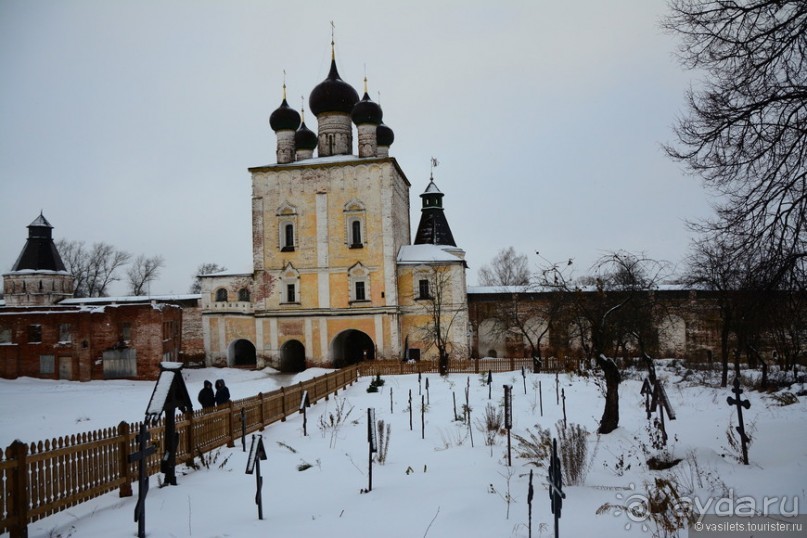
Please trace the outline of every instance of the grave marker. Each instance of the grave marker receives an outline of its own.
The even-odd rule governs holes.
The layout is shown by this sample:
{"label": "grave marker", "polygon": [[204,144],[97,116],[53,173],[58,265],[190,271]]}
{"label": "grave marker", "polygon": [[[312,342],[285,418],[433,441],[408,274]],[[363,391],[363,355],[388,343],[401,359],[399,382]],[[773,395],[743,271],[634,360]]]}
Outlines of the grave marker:
{"label": "grave marker", "polygon": [[738,417],[738,426],[735,427],[740,436],[743,460],[744,465],[749,465],[748,456],[748,451],[747,446],[750,439],[745,432],[742,410],[744,408],[749,409],[751,405],[749,400],[742,400],[741,395],[743,391],[740,387],[740,383],[738,377],[735,377],[733,384],[732,392],[736,395],[737,398],[727,397],[727,404],[736,406]]}
{"label": "grave marker", "polygon": [[565,389],[561,388],[562,407],[564,428],[568,427],[567,426],[566,408],[565,403],[566,398],[565,395]]}
{"label": "grave marker", "polygon": [[640,394],[645,396],[645,405],[647,418],[648,420],[651,418],[651,414],[650,403],[653,390],[651,383],[649,378],[645,378],[641,389]]}
{"label": "grave marker", "polygon": [[524,394],[526,395],[527,394],[526,379],[525,369],[522,365],[521,369],[521,373],[523,381]]}
{"label": "grave marker", "polygon": [[192,402],[181,373],[183,364],[176,362],[162,362],[160,365],[161,371],[146,410],[145,421],[153,424],[157,422],[163,412],[165,412],[164,451],[161,463],[161,471],[165,475],[164,484],[177,485],[175,469],[176,465],[176,454],[179,442],[179,435],[176,431],[175,415],[178,408],[183,412],[192,412]]}
{"label": "grave marker", "polygon": [[300,406],[299,411],[303,416],[303,430],[304,436],[307,436],[307,414],[306,409],[311,406],[309,395],[307,390],[302,393]]}
{"label": "grave marker", "polygon": [[507,448],[508,462],[508,466],[512,466],[511,449],[511,439],[512,417],[512,385],[503,384],[504,392],[504,409],[505,427],[507,431],[508,449]]}
{"label": "grave marker", "polygon": [[486,382],[488,386],[489,390],[489,400],[491,399],[492,395],[491,388],[492,390],[492,370],[489,370],[487,380]]}
{"label": "grave marker", "polygon": [[532,503],[534,495],[533,480],[533,471],[534,470],[530,469],[528,487],[527,503],[528,505],[528,537],[531,538],[532,536]]}
{"label": "grave marker", "polygon": [[666,446],[668,435],[667,437],[664,415],[665,409],[670,419],[675,421],[676,417],[667,397],[666,392],[661,382],[657,380],[655,383],[650,409],[652,411],[658,411],[659,419],[659,427],[662,433],[662,440],[664,445]]}
{"label": "grave marker", "polygon": [[373,454],[377,452],[376,423],[375,412],[375,408],[368,408],[368,445],[369,449],[368,464],[368,492],[372,491],[372,470]]}
{"label": "grave marker", "polygon": [[245,452],[246,450],[245,446],[246,426],[246,415],[245,408],[242,407],[240,410],[240,416],[242,436],[242,451]]}
{"label": "grave marker", "polygon": [[560,465],[560,461],[557,455],[557,439],[553,438],[552,452],[548,471],[549,493],[551,504],[551,512],[554,516],[554,532],[555,538],[559,537],[559,520],[561,516],[562,502],[566,496],[562,489],[562,475]]}
{"label": "grave marker", "polygon": [[246,474],[251,474],[255,473],[256,477],[256,489],[255,502],[258,507],[258,516],[261,521],[263,519],[262,504],[262,487],[263,479],[260,473],[260,461],[268,459],[262,441],[262,435],[253,433],[251,447],[247,461]]}
{"label": "grave marker", "polygon": [[149,483],[147,471],[146,458],[156,452],[157,447],[150,443],[150,434],[145,423],[141,423],[140,431],[136,438],[138,442],[138,451],[129,455],[128,461],[131,463],[138,462],[138,498],[134,512],[134,521],[138,523],[138,538],[145,538],[145,502],[149,488]]}

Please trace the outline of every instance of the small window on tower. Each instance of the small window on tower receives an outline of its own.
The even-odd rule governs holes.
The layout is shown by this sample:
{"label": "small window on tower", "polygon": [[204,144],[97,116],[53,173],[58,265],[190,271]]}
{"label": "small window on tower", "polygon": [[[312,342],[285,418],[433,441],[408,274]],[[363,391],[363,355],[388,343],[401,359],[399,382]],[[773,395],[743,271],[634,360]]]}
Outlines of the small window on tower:
{"label": "small window on tower", "polygon": [[286,302],[292,303],[296,302],[296,288],[295,284],[287,284],[286,292],[287,290],[286,297],[287,301]]}
{"label": "small window on tower", "polygon": [[420,279],[418,283],[419,285],[419,294],[418,299],[430,299],[429,286],[429,281],[426,279]]}
{"label": "small window on tower", "polygon": [[350,248],[362,248],[362,240],[361,221],[357,219],[351,222],[351,243]]}
{"label": "small window on tower", "polygon": [[291,223],[287,223],[283,225],[283,242],[282,251],[295,251],[294,232],[294,225]]}
{"label": "small window on tower", "polygon": [[355,301],[366,301],[365,290],[365,282],[361,281],[357,281],[355,284]]}

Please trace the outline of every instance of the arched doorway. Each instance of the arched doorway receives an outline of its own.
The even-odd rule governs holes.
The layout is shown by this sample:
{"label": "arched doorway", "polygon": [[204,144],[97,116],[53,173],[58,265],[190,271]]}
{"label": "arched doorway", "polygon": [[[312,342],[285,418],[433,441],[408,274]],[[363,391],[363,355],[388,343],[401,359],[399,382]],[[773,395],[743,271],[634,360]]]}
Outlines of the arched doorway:
{"label": "arched doorway", "polygon": [[305,348],[303,344],[297,340],[290,340],[283,344],[281,348],[279,370],[285,373],[300,372],[306,369]]}
{"label": "arched doorway", "polygon": [[354,329],[350,329],[342,332],[334,338],[331,344],[331,356],[333,360],[333,365],[337,368],[357,363],[362,360],[373,360],[375,357],[375,347],[373,341],[366,333]]}
{"label": "arched doorway", "polygon": [[228,348],[228,364],[234,366],[256,366],[256,351],[255,347],[250,341],[243,339],[232,341]]}

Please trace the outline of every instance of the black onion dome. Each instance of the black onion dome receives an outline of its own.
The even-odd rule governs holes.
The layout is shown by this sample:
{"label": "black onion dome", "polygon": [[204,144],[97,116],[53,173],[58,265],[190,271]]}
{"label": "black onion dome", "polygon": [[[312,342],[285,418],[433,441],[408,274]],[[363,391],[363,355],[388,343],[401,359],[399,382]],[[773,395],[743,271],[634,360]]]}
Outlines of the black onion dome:
{"label": "black onion dome", "polygon": [[386,125],[382,123],[376,129],[377,144],[380,146],[390,147],[394,141],[394,134],[391,128]]}
{"label": "black onion dome", "polygon": [[289,106],[285,98],[284,98],[279,108],[272,112],[270,116],[270,125],[273,131],[288,130],[296,130],[300,126],[301,118],[299,113]]}
{"label": "black onion dome", "polygon": [[355,125],[370,124],[378,125],[382,122],[383,113],[381,107],[370,99],[369,95],[365,91],[363,98],[354,107],[351,114],[351,119]]}
{"label": "black onion dome", "polygon": [[306,126],[304,122],[303,122],[295,134],[295,148],[299,150],[312,150],[316,149],[318,142],[318,136]]}
{"label": "black onion dome", "polygon": [[355,105],[359,100],[358,94],[354,88],[340,78],[336,66],[335,59],[332,59],[330,70],[326,79],[315,87],[310,94],[309,103],[309,108],[315,116],[325,112],[339,112],[349,114],[351,113]]}

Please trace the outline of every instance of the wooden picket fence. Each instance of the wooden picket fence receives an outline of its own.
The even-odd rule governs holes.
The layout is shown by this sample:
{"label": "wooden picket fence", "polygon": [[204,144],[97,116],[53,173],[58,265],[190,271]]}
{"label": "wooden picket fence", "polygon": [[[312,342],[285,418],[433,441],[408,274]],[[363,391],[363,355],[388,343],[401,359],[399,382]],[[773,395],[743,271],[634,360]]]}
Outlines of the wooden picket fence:
{"label": "wooden picket fence", "polygon": [[[484,359],[450,359],[448,363],[448,373],[485,373],[489,371],[496,373],[519,370],[523,368],[528,372],[533,372],[533,360],[529,358],[486,358]],[[374,360],[360,363],[358,365],[360,375],[396,375],[420,373],[435,373],[439,371],[437,360],[411,361],[406,362],[395,360]],[[551,372],[576,371],[587,368],[588,361],[584,359],[551,357],[542,359],[540,372]]]}
{"label": "wooden picket fence", "polygon": [[[26,538],[28,524],[73,506],[117,489],[121,497],[132,495],[132,483],[136,481],[137,463],[129,463],[129,455],[138,451],[136,437],[141,423],[121,423],[115,427],[28,444],[16,441],[5,450],[0,459],[0,534],[9,532],[11,538]],[[357,380],[358,367],[354,365],[298,384],[248,398],[237,400],[211,410],[199,410],[176,417],[176,429],[180,440],[176,462],[192,463],[194,458],[221,446],[234,446],[243,433],[253,432],[298,412],[303,394],[307,390],[311,405],[336,393]],[[164,418],[149,427],[152,444],[162,446],[164,435]],[[147,459],[148,475],[159,473],[162,450],[158,450]]]}
{"label": "wooden picket fence", "polygon": [[[25,538],[30,523],[117,489],[121,497],[132,496],[132,483],[136,481],[137,463],[129,463],[129,455],[138,451],[136,436],[141,424],[121,422],[118,426],[29,444],[15,441],[0,456],[0,534],[9,532],[11,538]],[[367,376],[438,372],[437,361],[404,362],[395,360],[375,360],[362,363],[264,394],[233,401],[227,405],[209,410],[199,410],[176,417],[176,430],[180,439],[176,462],[192,463],[195,458],[221,446],[234,446],[243,433],[251,433],[298,412],[303,394],[307,390],[311,405],[356,382],[359,375]],[[449,373],[502,372],[520,370],[533,371],[532,359],[488,359],[449,360]],[[541,371],[559,371],[579,369],[584,364],[576,359],[544,359]],[[164,419],[148,426],[152,443],[160,448],[164,444]],[[147,458],[148,475],[159,474],[162,450],[158,450]]]}

